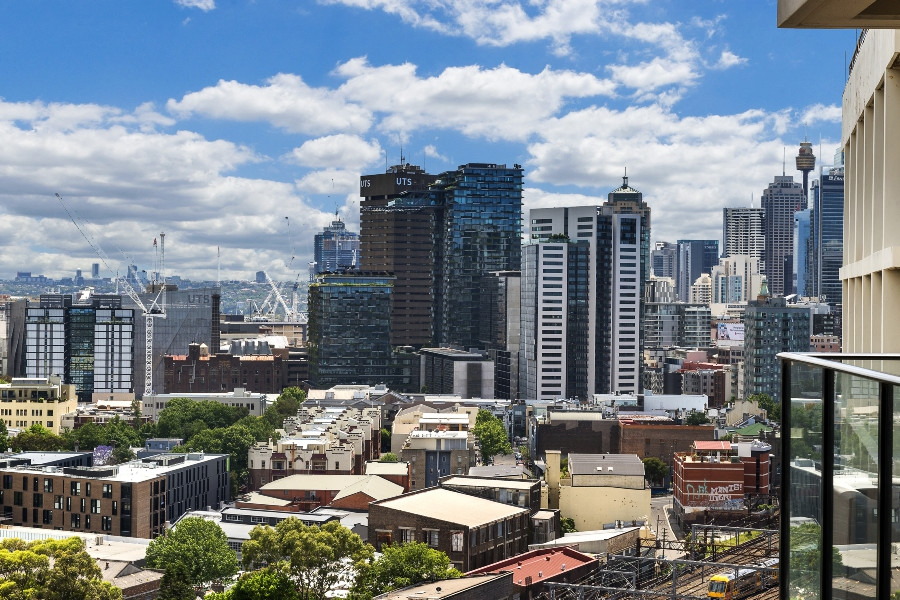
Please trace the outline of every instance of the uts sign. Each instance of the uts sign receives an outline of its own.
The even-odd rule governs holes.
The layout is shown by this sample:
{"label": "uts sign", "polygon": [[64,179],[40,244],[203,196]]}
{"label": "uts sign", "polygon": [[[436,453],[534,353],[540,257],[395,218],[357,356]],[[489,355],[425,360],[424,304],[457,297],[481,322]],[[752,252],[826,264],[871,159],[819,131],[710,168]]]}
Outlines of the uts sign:
{"label": "uts sign", "polygon": [[428,185],[434,182],[435,177],[427,174],[393,173],[364,176],[360,178],[360,195],[365,197],[378,196],[387,196],[399,194],[405,191],[422,190],[427,189]]}

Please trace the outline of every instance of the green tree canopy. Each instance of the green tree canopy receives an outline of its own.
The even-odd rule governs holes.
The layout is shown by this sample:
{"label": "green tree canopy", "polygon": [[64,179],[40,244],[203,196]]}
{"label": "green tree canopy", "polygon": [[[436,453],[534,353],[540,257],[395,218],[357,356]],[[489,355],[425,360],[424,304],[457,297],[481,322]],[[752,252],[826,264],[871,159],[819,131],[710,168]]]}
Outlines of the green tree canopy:
{"label": "green tree canopy", "polygon": [[176,562],[166,568],[164,575],[160,583],[160,588],[157,600],[195,600],[197,594],[192,585],[188,582],[189,574],[186,566],[180,562]]}
{"label": "green tree canopy", "polygon": [[70,538],[62,540],[42,540],[29,543],[10,538],[0,541],[0,600],[29,600],[33,599],[60,600],[77,599],[96,600],[122,600],[122,591],[102,580],[102,574],[95,560],[87,554],[83,540],[79,538]]}
{"label": "green tree canopy", "polygon": [[708,417],[704,411],[700,411],[692,410],[687,416],[686,421],[685,421],[687,425],[701,425],[708,424],[710,421]]}
{"label": "green tree canopy", "polygon": [[36,423],[10,440],[10,446],[16,451],[22,452],[27,451],[57,451],[65,448],[65,442],[61,436],[55,434],[48,429],[37,423]]}
{"label": "green tree canopy", "polygon": [[355,599],[365,600],[386,592],[416,584],[425,581],[459,578],[461,573],[450,565],[449,557],[445,553],[430,547],[427,543],[417,542],[384,546],[380,557],[359,567],[359,575],[350,595]]}
{"label": "green tree canopy", "polygon": [[485,463],[489,462],[492,457],[501,454],[505,455],[510,453],[512,449],[508,436],[502,422],[489,411],[485,409],[478,410],[476,418],[476,424],[473,432],[479,441],[482,458]]}
{"label": "green tree canopy", "polygon": [[324,600],[328,591],[341,581],[354,581],[357,567],[372,559],[374,550],[356,534],[334,521],[320,526],[307,526],[299,519],[292,517],[279,522],[274,528],[269,526],[256,526],[250,533],[250,539],[242,544],[242,555],[245,568],[255,565],[284,565],[301,598],[305,600]]}
{"label": "green tree canopy", "polygon": [[776,403],[772,397],[767,394],[761,393],[758,394],[754,394],[748,397],[748,401],[755,402],[758,404],[759,408],[765,410],[767,413],[767,418],[773,421],[780,422],[781,416],[781,408],[780,404]]}
{"label": "green tree canopy", "polygon": [[655,457],[647,457],[642,460],[645,470],[645,478],[652,484],[662,484],[669,471],[667,464],[659,458]]}
{"label": "green tree canopy", "polygon": [[166,408],[160,412],[157,421],[156,432],[160,437],[181,438],[187,440],[204,429],[214,429],[227,427],[235,423],[248,414],[248,409],[239,407],[233,407],[214,401],[196,401],[185,398],[174,398],[167,403]]}
{"label": "green tree canopy", "polygon": [[299,600],[300,598],[288,572],[283,567],[275,566],[271,566],[247,573],[241,576],[231,590],[230,600]]}
{"label": "green tree canopy", "polygon": [[563,533],[573,533],[577,531],[574,519],[570,517],[561,517],[561,526]]}
{"label": "green tree canopy", "polygon": [[284,419],[287,417],[297,416],[300,406],[306,399],[306,392],[300,388],[296,387],[289,387],[283,389],[281,393],[273,404],[268,407],[264,416],[265,420],[274,428],[282,428]]}
{"label": "green tree canopy", "polygon": [[213,582],[219,581],[235,574],[238,568],[235,552],[229,547],[226,535],[217,523],[198,517],[188,517],[179,521],[174,528],[167,531],[164,535],[152,540],[148,546],[146,560],[148,567],[166,570],[176,565],[186,573],[187,581],[196,588],[204,588]]}
{"label": "green tree canopy", "polygon": [[388,452],[380,456],[379,462],[399,462],[399,458],[395,453]]}

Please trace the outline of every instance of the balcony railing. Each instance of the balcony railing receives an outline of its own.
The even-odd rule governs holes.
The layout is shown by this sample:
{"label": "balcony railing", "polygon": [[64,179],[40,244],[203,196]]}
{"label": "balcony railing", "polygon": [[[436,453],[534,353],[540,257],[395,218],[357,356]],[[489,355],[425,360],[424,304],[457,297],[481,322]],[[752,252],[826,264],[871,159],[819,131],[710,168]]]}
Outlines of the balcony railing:
{"label": "balcony railing", "polygon": [[900,546],[900,375],[900,355],[801,354],[783,353],[778,355],[782,363],[782,490],[781,599],[866,598],[887,599],[900,590],[900,561],[892,560],[893,548]]}

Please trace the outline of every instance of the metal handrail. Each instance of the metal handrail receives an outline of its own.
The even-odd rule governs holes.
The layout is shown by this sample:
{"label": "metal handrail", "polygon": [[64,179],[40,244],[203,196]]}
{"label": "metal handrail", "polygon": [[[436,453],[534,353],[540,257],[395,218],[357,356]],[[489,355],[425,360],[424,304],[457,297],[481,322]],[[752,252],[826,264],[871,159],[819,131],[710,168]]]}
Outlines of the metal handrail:
{"label": "metal handrail", "polygon": [[854,354],[832,353],[798,353],[787,352],[776,354],[780,360],[806,364],[827,369],[850,374],[894,385],[900,385],[900,376],[892,375],[883,372],[847,364],[839,361],[856,360],[887,361],[897,361],[900,365],[900,354]]}

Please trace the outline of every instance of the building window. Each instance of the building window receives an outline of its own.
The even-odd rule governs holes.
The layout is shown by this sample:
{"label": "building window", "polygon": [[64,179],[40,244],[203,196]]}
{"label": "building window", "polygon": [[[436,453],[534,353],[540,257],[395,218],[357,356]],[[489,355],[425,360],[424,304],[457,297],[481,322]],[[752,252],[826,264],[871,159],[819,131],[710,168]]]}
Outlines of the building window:
{"label": "building window", "polygon": [[88,497],[92,496],[91,495],[91,483],[89,482],[86,483],[85,491],[86,491],[85,495]]}
{"label": "building window", "polygon": [[80,514],[74,513],[72,514],[71,515],[71,528],[80,528]]}
{"label": "building window", "polygon": [[112,484],[103,484],[102,487],[102,497],[105,498],[112,498]]}
{"label": "building window", "polygon": [[76,496],[80,495],[81,491],[81,483],[79,482],[71,482],[70,485],[70,495],[75,496]]}
{"label": "building window", "polygon": [[43,524],[53,524],[53,510],[42,510],[42,520]]}
{"label": "building window", "polygon": [[439,544],[439,530],[427,529],[423,531],[424,542],[428,544],[429,546],[437,548]]}
{"label": "building window", "polygon": [[37,494],[33,494],[33,507],[37,507],[38,508],[43,507],[43,494],[39,494],[35,493]]}
{"label": "building window", "polygon": [[51,493],[53,492],[53,480],[45,477],[44,482],[44,492]]}
{"label": "building window", "polygon": [[112,521],[111,517],[107,516],[103,516],[101,520],[101,529],[104,531],[111,531],[112,527]]}
{"label": "building window", "polygon": [[100,499],[92,499],[91,502],[91,512],[95,514],[99,514],[101,511]]}
{"label": "building window", "polygon": [[21,491],[15,491],[14,494],[13,500],[13,504],[16,506],[22,506],[23,502],[23,495]]}
{"label": "building window", "polygon": [[452,531],[451,534],[451,551],[456,552],[462,552],[464,548],[464,533],[461,531]]}
{"label": "building window", "polygon": [[415,542],[415,529],[411,528],[400,528],[401,540],[402,543],[410,543]]}

